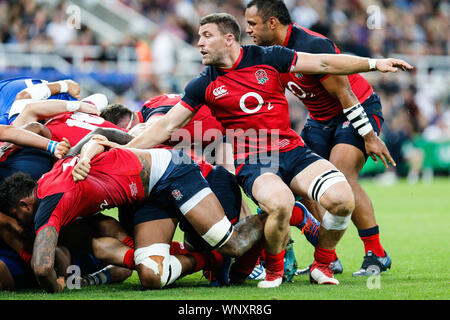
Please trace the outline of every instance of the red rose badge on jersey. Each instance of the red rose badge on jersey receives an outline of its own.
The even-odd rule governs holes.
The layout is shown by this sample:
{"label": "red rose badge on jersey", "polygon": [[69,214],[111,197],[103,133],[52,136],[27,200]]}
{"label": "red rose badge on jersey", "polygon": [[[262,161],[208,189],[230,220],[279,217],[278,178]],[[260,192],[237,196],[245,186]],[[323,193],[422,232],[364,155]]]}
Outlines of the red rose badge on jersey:
{"label": "red rose badge on jersey", "polygon": [[255,76],[259,84],[261,84],[261,85],[265,83],[269,80],[267,74],[265,70],[260,69],[255,72]]}

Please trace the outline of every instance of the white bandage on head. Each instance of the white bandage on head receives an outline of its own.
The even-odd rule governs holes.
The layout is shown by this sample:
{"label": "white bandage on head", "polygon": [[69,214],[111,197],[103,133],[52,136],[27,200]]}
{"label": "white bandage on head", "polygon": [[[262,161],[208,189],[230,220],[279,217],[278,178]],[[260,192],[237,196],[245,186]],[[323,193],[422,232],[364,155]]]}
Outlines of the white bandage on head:
{"label": "white bandage on head", "polygon": [[353,106],[342,110],[344,114],[351,123],[353,127],[357,130],[360,135],[363,136],[373,130],[373,128],[369,121],[369,120],[366,113],[364,109],[360,103],[358,103]]}
{"label": "white bandage on head", "polygon": [[57,82],[60,86],[60,93],[67,93],[68,91],[68,85],[66,81],[62,80],[61,81],[57,81]]}
{"label": "white bandage on head", "polygon": [[321,226],[325,228],[327,230],[346,230],[351,220],[351,214],[350,214],[346,216],[339,216],[332,214],[327,211],[326,211],[322,219]]}
{"label": "white bandage on head", "polygon": [[77,112],[81,105],[81,103],[82,102],[74,100],[76,101],[67,101],[66,104],[66,108],[68,112]]}
{"label": "white bandage on head", "polygon": [[[170,256],[170,245],[163,243],[157,243],[146,247],[140,248],[135,250],[134,255],[135,266],[141,264],[153,271],[154,274],[158,276],[159,274],[161,283],[160,287],[163,287],[172,283],[181,275],[182,270],[182,266],[179,260],[174,256]],[[162,273],[160,273],[159,266],[157,262],[150,258],[152,256],[163,256],[162,267]]]}
{"label": "white bandage on head", "polygon": [[42,83],[40,83],[32,86],[24,90],[29,93],[32,99],[40,100],[44,100],[49,98],[51,94],[51,92],[49,88],[46,84]]}
{"label": "white bandage on head", "polygon": [[315,200],[313,201],[319,202],[321,197],[328,188],[337,183],[341,182],[345,182],[347,181],[345,177],[341,172],[336,169],[331,169],[319,175],[314,179],[310,185],[308,192],[309,198]]}
{"label": "white bandage on head", "polygon": [[228,241],[231,236],[233,232],[233,226],[227,217],[223,217],[223,219],[218,222],[211,227],[202,237],[210,246],[216,249],[222,246]]}

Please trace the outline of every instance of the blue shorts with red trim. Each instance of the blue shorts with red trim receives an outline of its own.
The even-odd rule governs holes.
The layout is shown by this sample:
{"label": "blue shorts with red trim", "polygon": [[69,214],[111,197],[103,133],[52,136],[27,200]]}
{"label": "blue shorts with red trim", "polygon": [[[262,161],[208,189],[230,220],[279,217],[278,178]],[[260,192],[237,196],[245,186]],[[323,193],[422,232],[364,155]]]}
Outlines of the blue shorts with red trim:
{"label": "blue shorts with red trim", "polygon": [[252,194],[252,188],[255,181],[259,176],[265,173],[272,173],[277,175],[289,186],[293,178],[311,164],[316,161],[322,159],[320,156],[314,153],[306,146],[301,147],[299,146],[291,150],[284,152],[251,155],[244,160],[235,160],[236,174],[239,183],[242,187],[245,194],[257,204],[256,200]]}
{"label": "blue shorts with red trim", "polygon": [[[338,144],[347,144],[355,146],[362,151],[366,159],[368,156],[365,149],[364,139],[358,133],[347,119],[344,114],[340,114],[327,121],[319,121],[308,118],[302,131],[301,136],[306,144],[315,152],[325,159],[329,159],[332,148]],[[382,113],[382,109],[380,97],[374,92],[362,105],[375,132],[379,136],[384,120]]]}

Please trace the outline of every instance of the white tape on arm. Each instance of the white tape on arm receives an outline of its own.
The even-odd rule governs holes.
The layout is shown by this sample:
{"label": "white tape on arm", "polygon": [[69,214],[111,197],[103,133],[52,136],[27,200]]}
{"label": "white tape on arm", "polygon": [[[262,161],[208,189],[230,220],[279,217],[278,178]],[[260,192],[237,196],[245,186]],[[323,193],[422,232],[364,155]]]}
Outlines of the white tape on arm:
{"label": "white tape on arm", "polygon": [[76,111],[80,108],[81,104],[81,102],[79,101],[66,101],[66,107],[67,111],[71,112],[75,112]]}
{"label": "white tape on arm", "polygon": [[68,85],[66,81],[62,80],[57,82],[60,86],[60,93],[67,93],[68,91]]}
{"label": "white tape on arm", "polygon": [[40,83],[32,86],[24,90],[29,93],[32,99],[40,100],[44,100],[49,98],[51,94],[51,92],[49,88],[46,84],[42,83]]}
{"label": "white tape on arm", "polygon": [[363,136],[373,130],[372,126],[370,123],[366,113],[364,109],[360,103],[358,103],[353,106],[342,110],[344,114],[351,123],[353,127],[357,130],[360,135]]}

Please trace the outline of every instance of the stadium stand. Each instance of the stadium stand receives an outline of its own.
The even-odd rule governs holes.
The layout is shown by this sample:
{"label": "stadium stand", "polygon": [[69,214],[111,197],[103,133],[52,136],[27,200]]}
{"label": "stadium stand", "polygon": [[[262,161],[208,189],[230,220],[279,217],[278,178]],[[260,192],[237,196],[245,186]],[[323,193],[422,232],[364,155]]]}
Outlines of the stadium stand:
{"label": "stadium stand", "polygon": [[[46,0],[0,0],[0,79],[26,74],[34,77],[48,79],[72,78],[79,82],[85,95],[95,92],[104,92],[111,101],[122,101],[136,110],[148,98],[164,92],[180,92],[187,81],[197,74],[202,67],[196,46],[198,18],[212,12],[223,11],[233,14],[241,24],[243,44],[251,44],[251,40],[245,34],[245,0],[121,0],[96,1],[76,0],[68,1]],[[449,174],[450,170],[450,56],[450,5],[447,1],[389,0],[285,0],[295,22],[333,39],[343,52],[362,56],[383,57],[389,56],[402,58],[416,66],[415,72],[384,75],[376,73],[364,74],[382,98],[385,121],[382,136],[399,165],[395,172],[384,172],[384,180],[397,175],[408,176],[409,182],[414,183],[420,175],[430,178],[435,174]],[[289,97],[293,127],[300,131],[308,114],[297,98]],[[362,174],[380,174],[385,169],[372,163],[370,158]]]}

